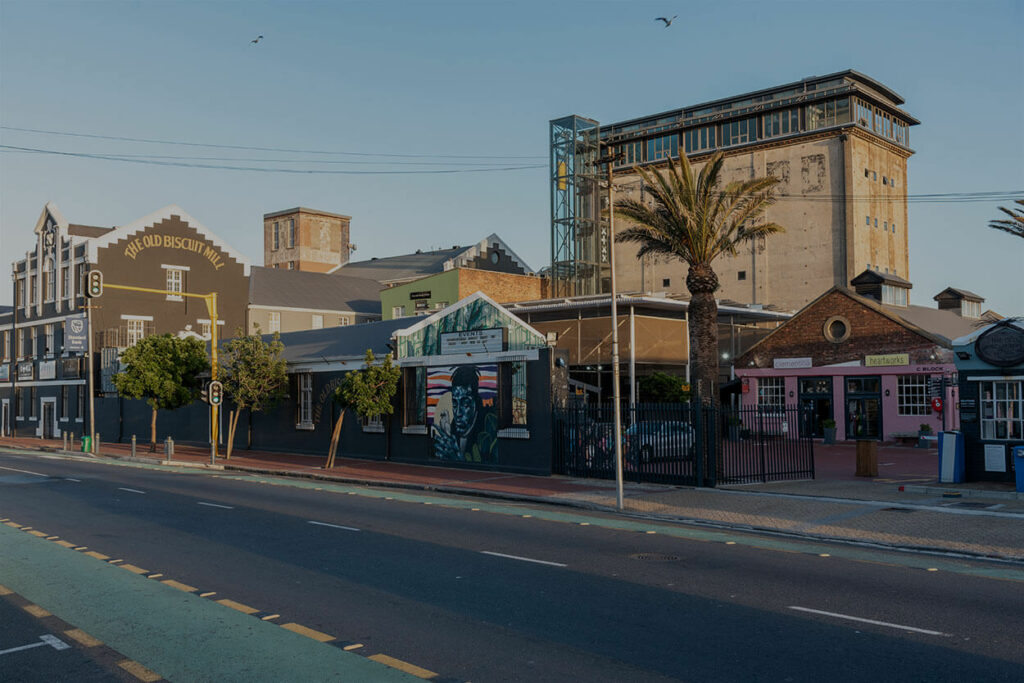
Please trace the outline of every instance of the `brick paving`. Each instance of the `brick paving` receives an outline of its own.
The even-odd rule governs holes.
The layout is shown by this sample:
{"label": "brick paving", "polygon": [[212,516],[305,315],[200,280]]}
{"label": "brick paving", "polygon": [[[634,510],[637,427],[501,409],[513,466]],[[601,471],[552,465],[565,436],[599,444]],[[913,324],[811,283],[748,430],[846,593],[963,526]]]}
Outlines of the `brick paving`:
{"label": "brick paving", "polygon": [[[983,483],[948,485],[937,483],[938,462],[935,449],[880,446],[878,478],[855,477],[855,449],[853,444],[815,445],[815,480],[758,484],[709,489],[626,483],[624,508],[629,513],[666,519],[772,531],[815,538],[851,541],[903,548],[935,550],[1024,562],[1024,494],[1015,493],[1013,485]],[[548,502],[604,510],[616,510],[615,485],[612,481],[553,476],[549,477],[339,457],[335,469],[323,470],[324,457],[293,454],[237,450],[228,461],[221,453],[215,466],[237,471],[309,477],[366,485],[391,486]],[[210,467],[209,449],[177,445],[172,466]],[[59,452],[62,442],[36,439],[0,439],[0,445]],[[129,444],[101,444],[101,457],[130,460]],[[149,454],[147,444],[136,449],[139,462],[162,462],[164,453]]]}

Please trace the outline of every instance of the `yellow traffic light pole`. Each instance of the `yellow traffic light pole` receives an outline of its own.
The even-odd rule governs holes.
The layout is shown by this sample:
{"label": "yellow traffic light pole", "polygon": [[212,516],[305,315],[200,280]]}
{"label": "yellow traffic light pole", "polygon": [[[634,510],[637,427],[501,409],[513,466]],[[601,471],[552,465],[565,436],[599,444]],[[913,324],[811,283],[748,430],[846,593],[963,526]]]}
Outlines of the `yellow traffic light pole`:
{"label": "yellow traffic light pole", "polygon": [[[101,287],[106,288],[147,293],[178,296],[203,299],[209,312],[211,325],[211,381],[217,381],[218,367],[217,332],[218,311],[217,306],[217,293],[201,294],[132,286],[119,285],[104,283]],[[218,426],[219,406],[211,403],[211,419],[212,457],[217,455],[219,432]],[[92,332],[90,328],[90,337]]]}

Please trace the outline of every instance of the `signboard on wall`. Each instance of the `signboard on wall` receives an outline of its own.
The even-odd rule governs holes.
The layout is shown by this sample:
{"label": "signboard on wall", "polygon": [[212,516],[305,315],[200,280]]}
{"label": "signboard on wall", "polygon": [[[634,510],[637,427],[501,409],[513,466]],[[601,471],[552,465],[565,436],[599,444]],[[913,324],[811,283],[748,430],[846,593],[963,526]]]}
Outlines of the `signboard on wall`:
{"label": "signboard on wall", "polygon": [[884,354],[882,355],[869,355],[865,356],[865,367],[878,367],[901,366],[909,365],[909,354]]}
{"label": "signboard on wall", "polygon": [[10,381],[10,370],[11,366],[8,364],[2,364],[0,367],[0,381]]}
{"label": "signboard on wall", "polygon": [[34,365],[32,361],[26,361],[18,364],[17,369],[17,377],[18,381],[31,381],[34,377]]}
{"label": "signboard on wall", "polygon": [[68,352],[86,352],[88,347],[88,333],[86,315],[81,313],[81,315],[70,317],[66,320],[64,330],[65,334],[64,339],[64,350]]}
{"label": "signboard on wall", "polygon": [[56,360],[50,360],[48,361],[41,361],[39,364],[39,374],[38,378],[41,380],[51,380],[56,378]]}
{"label": "signboard on wall", "polygon": [[411,300],[427,299],[431,298],[431,291],[419,291],[417,292],[411,292],[409,296]]}
{"label": "signboard on wall", "polygon": [[798,357],[796,358],[777,358],[773,359],[773,367],[777,369],[787,369],[812,368],[812,359],[809,357]]}
{"label": "signboard on wall", "polygon": [[490,328],[492,329],[473,330],[454,332],[441,332],[440,337],[440,354],[478,353],[495,352],[506,350],[506,328]]}
{"label": "signboard on wall", "polygon": [[985,470],[989,472],[1006,472],[1006,453],[1004,445],[985,444],[984,449],[984,456]]}

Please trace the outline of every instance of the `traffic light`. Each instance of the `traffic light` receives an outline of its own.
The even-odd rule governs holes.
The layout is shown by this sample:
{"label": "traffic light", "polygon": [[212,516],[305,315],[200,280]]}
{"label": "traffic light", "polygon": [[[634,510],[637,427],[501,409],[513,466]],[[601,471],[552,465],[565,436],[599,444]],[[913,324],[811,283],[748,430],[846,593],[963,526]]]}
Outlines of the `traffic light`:
{"label": "traffic light", "polygon": [[209,383],[207,393],[210,405],[215,406],[221,405],[223,401],[223,386],[221,382],[217,381],[213,381]]}
{"label": "traffic light", "polygon": [[87,297],[93,298],[100,297],[103,291],[103,273],[99,270],[91,270],[88,274],[87,285],[85,293]]}

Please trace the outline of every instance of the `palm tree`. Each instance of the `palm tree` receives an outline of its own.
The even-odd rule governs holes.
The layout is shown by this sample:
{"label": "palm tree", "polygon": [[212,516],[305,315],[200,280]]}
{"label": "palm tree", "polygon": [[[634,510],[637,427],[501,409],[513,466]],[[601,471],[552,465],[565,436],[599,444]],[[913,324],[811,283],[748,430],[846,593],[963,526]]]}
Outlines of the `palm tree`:
{"label": "palm tree", "polygon": [[[997,207],[1003,212],[1010,217],[1009,220],[1005,219],[995,220],[990,221],[989,227],[1007,232],[1016,236],[1024,238],[1024,210],[1020,209],[1010,209],[1003,207]],[[1014,200],[1017,205],[1024,207],[1024,200]]]}
{"label": "palm tree", "polygon": [[719,152],[711,157],[696,177],[685,154],[681,154],[678,164],[669,157],[667,171],[638,169],[646,192],[653,201],[649,204],[633,199],[623,199],[615,203],[616,214],[633,221],[635,225],[619,233],[616,242],[633,242],[641,245],[636,257],[654,254],[677,258],[689,265],[686,284],[691,296],[688,317],[690,344],[691,379],[696,379],[698,391],[706,403],[717,399],[718,355],[717,305],[714,295],[719,288],[719,280],[712,266],[715,259],[724,254],[735,255],[738,247],[755,239],[785,230],[780,224],[760,221],[766,209],[775,202],[774,188],[779,179],[770,176],[721,185],[723,154]]}

